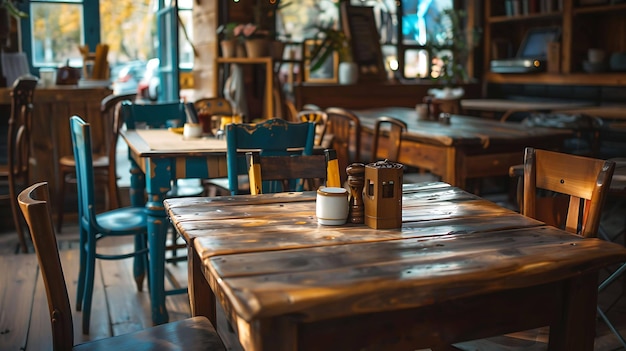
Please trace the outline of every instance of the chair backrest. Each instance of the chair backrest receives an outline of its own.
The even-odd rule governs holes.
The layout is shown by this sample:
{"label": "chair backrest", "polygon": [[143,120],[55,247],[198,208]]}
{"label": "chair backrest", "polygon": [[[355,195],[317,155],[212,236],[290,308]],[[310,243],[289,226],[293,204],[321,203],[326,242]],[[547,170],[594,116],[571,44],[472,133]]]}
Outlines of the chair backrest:
{"label": "chair backrest", "polygon": [[[407,124],[403,121],[392,117],[382,116],[377,118],[375,125],[373,139],[371,161],[375,162],[381,159],[378,156],[381,150],[385,150],[387,155],[382,158],[397,163],[400,152],[400,146],[402,135],[407,129]],[[386,135],[387,136],[385,148],[381,148],[381,138]],[[388,124],[388,129],[384,128]]]}
{"label": "chair backrest", "polygon": [[311,155],[313,150],[315,134],[315,124],[307,122],[303,123],[293,123],[280,119],[271,119],[258,124],[230,124],[226,126],[227,154],[227,164],[229,187],[233,195],[242,193],[238,185],[238,175],[247,174],[245,151],[260,151],[262,156],[276,156],[294,154]]}
{"label": "chair backrest", "polygon": [[315,123],[316,127],[315,128],[316,132],[315,141],[315,145],[320,146],[322,143],[326,130],[328,116],[324,111],[316,110],[303,110],[297,113],[297,120],[301,122],[311,122]]}
{"label": "chair backrest", "polygon": [[120,109],[120,117],[128,129],[135,129],[141,127],[137,124],[146,124],[144,125],[152,129],[167,128],[169,120],[178,120],[181,124],[185,122],[186,118],[184,104],[180,102],[168,102],[147,104],[135,103],[128,101],[122,101]]}
{"label": "chair backrest", "polygon": [[299,122],[298,113],[298,111],[294,103],[294,102],[289,99],[285,99],[285,105],[286,113],[289,117],[287,119],[291,122]]}
{"label": "chair backrest", "polygon": [[11,112],[8,122],[7,147],[7,162],[10,177],[18,177],[25,181],[28,179],[30,150],[30,137],[32,125],[32,116],[34,92],[37,84],[38,78],[30,75],[26,75],[18,78],[14,83],[11,93],[12,100],[11,107]]}
{"label": "chair backrest", "polygon": [[72,116],[70,119],[70,127],[76,170],[76,176],[78,200],[78,209],[79,225],[83,226],[87,229],[91,224],[96,223],[95,217],[96,215],[93,162],[90,125],[78,116]]}
{"label": "chair backrest", "polygon": [[522,214],[586,237],[595,237],[599,227],[601,212],[607,194],[610,188],[610,183],[615,167],[615,162],[531,148],[526,148],[524,162],[524,195]]}
{"label": "chair backrest", "polygon": [[106,151],[109,161],[109,167],[108,171],[109,177],[109,182],[108,186],[109,190],[109,201],[111,209],[120,207],[119,193],[117,183],[117,169],[116,165],[117,151],[116,149],[119,138],[119,133],[122,123],[120,116],[120,108],[121,102],[126,100],[133,101],[136,97],[136,93],[117,95],[112,94],[107,96],[101,100],[100,112],[103,121],[106,121],[107,133],[110,136],[106,142]]}
{"label": "chair backrest", "polygon": [[354,114],[346,109],[334,107],[330,107],[325,110],[328,118],[327,121],[326,133],[333,136],[332,148],[336,150],[340,169],[342,185],[347,178],[345,170],[348,165],[354,162],[360,162],[360,146],[361,128],[359,118]]}
{"label": "chair backrest", "polygon": [[72,350],[74,339],[72,313],[61,263],[59,256],[56,238],[50,213],[48,184],[43,182],[32,185],[20,193],[17,200],[30,231],[46,291],[48,302],[50,320],[52,328],[53,344],[53,351]]}
{"label": "chair backrest", "polygon": [[232,115],[233,111],[232,105],[226,98],[220,97],[212,97],[210,98],[203,98],[199,99],[194,102],[194,107],[198,113],[204,113],[210,115],[222,114],[227,115]]}
{"label": "chair backrest", "polygon": [[[251,195],[255,195],[263,193],[262,181],[277,181],[281,184],[281,189],[273,189],[277,192],[295,191],[299,188],[303,188],[306,190],[315,190],[320,186],[325,184],[327,179],[338,179],[339,176],[337,167],[328,167],[329,155],[335,151],[326,149],[324,155],[300,155],[278,156],[262,156],[257,152],[247,152],[246,155]],[[329,172],[334,172],[337,174],[329,174]]]}

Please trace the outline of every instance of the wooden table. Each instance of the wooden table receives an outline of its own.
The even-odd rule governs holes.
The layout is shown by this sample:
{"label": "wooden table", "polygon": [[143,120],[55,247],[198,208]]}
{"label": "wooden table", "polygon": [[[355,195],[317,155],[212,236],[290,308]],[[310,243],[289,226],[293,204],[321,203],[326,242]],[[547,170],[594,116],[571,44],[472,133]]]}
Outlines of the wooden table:
{"label": "wooden table", "polygon": [[[481,118],[453,115],[449,125],[431,121],[418,121],[416,111],[411,108],[394,107],[396,108],[382,108],[352,111],[360,118],[363,129],[362,141],[363,146],[371,144],[375,121],[378,116],[388,116],[397,118],[406,122],[408,126],[408,132],[404,134],[398,161],[406,165],[428,170],[437,175],[441,176],[443,181],[459,187],[465,187],[467,179],[494,176],[507,176],[510,166],[523,163],[524,148],[528,146],[544,149],[560,150],[565,138],[572,135],[572,131],[547,128],[529,128],[513,123],[505,123]],[[369,150],[363,150],[362,154],[368,154]]]}
{"label": "wooden table", "polygon": [[[131,180],[130,199],[133,206],[145,206],[148,217],[148,226],[149,264],[150,277],[149,281],[153,324],[161,324],[168,321],[168,315],[165,305],[164,274],[164,268],[166,233],[169,225],[163,206],[163,201],[171,187],[171,180],[183,178],[214,178],[227,176],[226,159],[226,141],[212,138],[187,140],[183,140],[182,135],[165,130],[128,130],[120,132],[129,147],[129,158],[131,162]],[[144,201],[146,192],[148,201]]]}
{"label": "wooden table", "polygon": [[482,113],[486,113],[492,116],[496,115],[500,118],[506,118],[511,114],[517,112],[550,112],[590,106],[593,103],[585,102],[574,102],[552,101],[528,101],[501,99],[461,99],[461,107],[467,114],[471,111]]}
{"label": "wooden table", "polygon": [[411,350],[448,344],[550,325],[550,350],[593,350],[599,268],[626,260],[626,248],[597,239],[584,239],[523,216],[444,183],[424,183],[405,186],[403,200],[403,225],[401,229],[374,230],[362,225],[322,226],[315,221],[315,193],[285,193],[251,196],[167,199],[164,204],[172,221],[189,245],[189,291],[193,315],[206,315],[216,324],[216,302],[221,305],[245,350]]}
{"label": "wooden table", "polygon": [[584,114],[609,120],[618,120],[622,121],[626,120],[626,105],[608,105],[604,106],[583,107],[566,110],[560,111],[564,113],[577,114]]}

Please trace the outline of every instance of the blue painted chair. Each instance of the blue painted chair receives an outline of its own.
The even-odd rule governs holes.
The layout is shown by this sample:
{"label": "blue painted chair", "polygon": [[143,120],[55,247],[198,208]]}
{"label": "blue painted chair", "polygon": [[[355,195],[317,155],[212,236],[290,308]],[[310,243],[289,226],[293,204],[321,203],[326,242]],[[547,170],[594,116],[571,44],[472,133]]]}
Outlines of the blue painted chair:
{"label": "blue painted chair", "polygon": [[[77,310],[83,310],[82,326],[84,334],[88,334],[93,293],[94,277],[96,258],[110,260],[134,257],[134,275],[138,290],[141,292],[148,262],[147,257],[147,224],[146,215],[143,207],[124,207],[97,214],[96,209],[94,174],[90,125],[77,116],[71,116],[70,121],[71,136],[76,167],[76,174],[78,194],[78,209],[80,236],[80,263],[77,290]],[[116,255],[108,255],[97,253],[96,247],[97,241],[108,236],[134,236],[135,250],[128,253]]]}
{"label": "blue painted chair", "polygon": [[[248,174],[245,154],[249,151],[259,151],[261,156],[283,156],[292,154],[311,155],[313,151],[315,136],[315,122],[294,123],[279,119],[271,119],[258,124],[231,124],[226,126],[227,154],[227,165],[229,189],[232,195],[247,193],[239,185],[239,176]],[[270,182],[264,182],[263,193],[273,193]]]}

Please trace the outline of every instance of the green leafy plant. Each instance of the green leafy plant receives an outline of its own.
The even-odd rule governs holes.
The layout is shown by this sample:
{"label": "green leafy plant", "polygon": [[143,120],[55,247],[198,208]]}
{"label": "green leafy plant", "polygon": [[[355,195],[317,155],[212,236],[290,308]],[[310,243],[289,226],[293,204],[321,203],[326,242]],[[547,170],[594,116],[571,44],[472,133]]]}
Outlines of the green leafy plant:
{"label": "green leafy plant", "polygon": [[22,18],[26,18],[27,14],[24,12],[20,11],[16,4],[19,2],[15,0],[0,0],[0,8],[6,8],[9,14],[15,17]]}
{"label": "green leafy plant", "polygon": [[239,24],[235,22],[228,22],[230,23],[223,24],[218,27],[216,31],[219,36],[224,40],[231,40],[236,38],[237,37],[235,29],[236,29]]}
{"label": "green leafy plant", "polygon": [[311,51],[309,59],[313,64],[309,70],[314,71],[321,68],[333,52],[337,52],[339,57],[339,62],[351,62],[353,59],[349,40],[343,31],[335,28],[331,25],[325,26],[317,26],[318,31],[314,39],[316,39],[316,44]]}
{"label": "green leafy plant", "polygon": [[470,51],[478,45],[482,31],[477,28],[473,28],[467,31],[464,25],[464,20],[467,16],[466,12],[462,10],[449,8],[444,10],[438,18],[438,22],[443,24],[445,30],[436,32],[429,37],[427,47],[435,57],[439,57],[440,63],[432,70],[437,74],[434,79],[441,82],[445,86],[454,86],[467,82],[469,79],[466,69],[466,64]]}

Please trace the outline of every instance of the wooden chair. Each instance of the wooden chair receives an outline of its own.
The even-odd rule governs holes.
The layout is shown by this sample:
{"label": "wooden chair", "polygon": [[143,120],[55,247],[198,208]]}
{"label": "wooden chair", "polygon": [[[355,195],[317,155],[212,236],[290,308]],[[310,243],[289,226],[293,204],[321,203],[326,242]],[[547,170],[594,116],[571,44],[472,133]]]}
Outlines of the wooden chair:
{"label": "wooden chair", "polygon": [[[528,147],[525,151],[524,160],[523,189],[523,203],[521,213],[526,216],[536,219],[586,238],[597,237],[602,208],[608,193],[615,166],[615,162],[556,152],[536,149]],[[478,341],[479,343],[493,343],[490,349],[508,349],[499,342],[499,338],[489,338]],[[471,341],[463,344],[471,349],[475,349],[474,345],[477,341]]]}
{"label": "wooden chair", "polygon": [[326,138],[326,141],[324,138],[326,134],[326,129],[328,117],[324,111],[318,110],[302,110],[297,113],[297,120],[301,122],[312,122],[316,124],[315,133],[315,146],[321,146],[325,148],[329,147],[332,142],[332,138]]}
{"label": "wooden chair", "polygon": [[360,151],[361,145],[360,141],[361,133],[360,119],[354,114],[346,109],[335,107],[330,107],[325,110],[328,117],[327,122],[326,133],[333,135],[332,147],[337,153],[342,185],[347,179],[347,175],[345,172],[346,167],[353,162],[361,162]]}
{"label": "wooden chair", "polygon": [[287,120],[291,122],[299,122],[298,113],[298,111],[293,101],[289,100],[290,99],[285,99],[285,109],[288,117]]}
{"label": "wooden chair", "polygon": [[249,177],[250,189],[252,195],[261,194],[263,189],[262,181],[276,181],[281,184],[281,188],[274,191],[290,192],[298,189],[315,190],[321,185],[325,185],[327,180],[338,183],[339,179],[338,169],[335,167],[328,167],[329,158],[333,151],[326,149],[324,155],[300,155],[278,156],[260,156],[259,153],[247,152],[246,158]]}
{"label": "wooden chair", "polygon": [[[78,195],[78,208],[80,239],[79,251],[80,255],[80,264],[77,288],[77,309],[83,311],[82,325],[84,334],[89,334],[89,324],[92,300],[96,259],[114,260],[134,257],[134,272],[136,284],[139,291],[143,290],[143,282],[147,266],[147,218],[144,207],[124,207],[96,214],[94,174],[90,125],[77,116],[71,116],[70,121],[71,133],[76,169]],[[96,249],[98,240],[108,236],[124,236],[127,235],[135,236],[135,250],[126,254],[113,255],[99,254]]]}
{"label": "wooden chair", "polygon": [[[395,162],[398,162],[401,150],[401,146],[402,134],[407,131],[407,125],[405,122],[395,118],[386,116],[382,116],[377,118],[375,125],[372,146],[371,162],[374,162],[385,159]],[[412,183],[440,181],[438,177],[430,173],[409,173],[405,172],[403,175],[403,183],[407,184]],[[384,147],[381,146],[381,141],[385,142]],[[383,157],[380,156],[382,152]]]}
{"label": "wooden chair", "polygon": [[[118,178],[116,172],[116,148],[119,137],[119,127],[118,122],[119,106],[122,101],[135,99],[136,93],[118,95],[110,94],[101,101],[100,110],[101,117],[107,129],[108,139],[100,150],[96,150],[93,159],[93,163],[95,175],[98,179],[98,183],[107,183],[106,187],[105,210],[111,210],[120,207],[119,190],[117,184]],[[56,208],[57,212],[57,232],[61,234],[63,222],[66,184],[76,184],[75,165],[74,155],[67,155],[59,158],[59,183],[56,196],[57,204]]]}
{"label": "wooden chair", "polygon": [[[615,166],[614,162],[573,155],[531,148],[526,148],[524,160],[524,182],[522,214],[542,221],[546,223],[580,235],[586,238],[597,237],[602,208],[609,190],[611,179]],[[537,190],[547,191],[548,196],[540,196]]]}
{"label": "wooden chair", "polygon": [[[371,162],[375,162],[381,159],[387,159],[394,162],[398,161],[400,152],[400,146],[402,137],[402,133],[406,132],[407,128],[407,124],[405,122],[392,117],[382,116],[377,118],[375,125],[372,149]],[[386,136],[387,142],[384,148],[380,147],[382,136]],[[381,151],[385,151],[384,157],[377,157]],[[388,129],[384,130],[384,125],[388,125]]]}
{"label": "wooden chair", "polygon": [[280,119],[271,119],[258,124],[231,124],[226,127],[227,153],[227,164],[229,187],[232,195],[242,194],[246,192],[239,184],[240,175],[247,175],[245,152],[253,150],[260,150],[261,156],[283,156],[292,154],[311,155],[313,150],[315,133],[315,124],[310,122],[298,123],[293,123]]}
{"label": "wooden chair", "polygon": [[11,111],[8,121],[7,144],[7,164],[0,165],[0,180],[8,189],[7,194],[0,196],[0,200],[9,203],[12,211],[13,221],[23,253],[28,253],[28,248],[24,233],[22,214],[18,211],[17,198],[19,191],[27,186],[29,181],[30,147],[30,139],[32,123],[33,98],[38,81],[37,77],[26,75],[18,78],[14,83],[11,92]]}
{"label": "wooden chair", "polygon": [[196,317],[170,323],[128,334],[89,342],[74,346],[74,335],[72,315],[67,288],[59,255],[57,243],[50,214],[51,210],[49,204],[48,184],[44,182],[32,185],[20,193],[17,200],[31,232],[34,245],[47,295],[53,339],[52,346],[54,351],[79,350],[118,350],[122,349],[135,350],[145,349],[156,350],[226,350],[212,324],[204,317]]}

